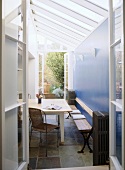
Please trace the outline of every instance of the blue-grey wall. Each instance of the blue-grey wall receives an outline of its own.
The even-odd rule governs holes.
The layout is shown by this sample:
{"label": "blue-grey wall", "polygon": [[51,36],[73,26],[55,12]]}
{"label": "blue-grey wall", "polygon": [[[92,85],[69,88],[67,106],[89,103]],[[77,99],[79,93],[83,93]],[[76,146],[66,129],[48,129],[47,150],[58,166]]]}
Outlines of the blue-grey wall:
{"label": "blue-grey wall", "polygon": [[[108,39],[108,22],[107,20],[101,24],[81,45],[75,50],[74,71],[74,89],[76,93],[76,96],[82,100],[86,105],[94,111],[104,111],[108,112],[109,110],[109,60],[109,56],[108,51],[109,53],[108,44],[109,40]],[[94,48],[95,50],[95,56],[94,53]]]}

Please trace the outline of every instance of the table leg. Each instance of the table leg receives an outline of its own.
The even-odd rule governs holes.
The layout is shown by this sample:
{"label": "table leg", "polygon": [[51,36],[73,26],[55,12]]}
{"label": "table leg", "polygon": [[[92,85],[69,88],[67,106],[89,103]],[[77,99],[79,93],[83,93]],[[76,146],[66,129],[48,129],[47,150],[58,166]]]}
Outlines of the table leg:
{"label": "table leg", "polygon": [[64,113],[60,114],[59,118],[60,116],[60,125],[61,139],[61,143],[64,143],[64,114],[62,114]]}

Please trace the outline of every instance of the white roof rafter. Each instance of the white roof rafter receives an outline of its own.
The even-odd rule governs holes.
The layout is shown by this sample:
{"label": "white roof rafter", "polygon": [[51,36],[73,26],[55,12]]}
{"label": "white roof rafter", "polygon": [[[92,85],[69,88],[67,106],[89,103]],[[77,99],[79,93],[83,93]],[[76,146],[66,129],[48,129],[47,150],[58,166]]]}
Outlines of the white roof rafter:
{"label": "white roof rafter", "polygon": [[39,31],[38,29],[38,34],[40,34],[40,35],[49,39],[56,42],[61,44],[65,46],[67,46],[74,49],[76,46],[75,44],[67,42],[67,41],[58,37],[56,37],[50,33],[43,31]]}
{"label": "white roof rafter", "polygon": [[46,25],[44,22],[42,23],[35,21],[34,22],[36,26],[37,27],[38,27],[47,31],[51,30],[51,32],[55,33],[53,32],[57,32],[61,35],[62,34],[65,38],[65,36],[69,36],[68,37],[80,42],[82,39],[83,41],[83,36],[82,38],[78,38],[72,34],[67,34],[67,32],[63,31],[62,31],[56,27],[52,27],[52,25]]}
{"label": "white roof rafter", "polygon": [[67,15],[72,17],[80,21],[89,25],[93,27],[96,27],[98,23],[97,22],[93,20],[88,17],[88,18],[78,13],[76,13],[76,12],[69,9],[65,7],[63,7],[63,6],[51,1],[52,0],[37,0],[41,3],[47,5],[50,7],[55,9],[59,11],[65,13],[63,14],[67,14]]}
{"label": "white roof rafter", "polygon": [[49,26],[51,26],[59,30],[61,30],[61,31],[66,33],[70,35],[79,39],[84,39],[85,36],[84,36],[80,34],[75,32],[75,30],[73,31],[72,29],[71,31],[69,27],[69,29],[65,27],[63,27],[55,22],[51,22],[53,21],[47,19],[43,17],[41,17],[35,14],[33,14],[34,19],[39,22],[43,24],[45,24]]}
{"label": "white roof rafter", "polygon": [[100,15],[106,17],[108,16],[108,11],[107,10],[92,3],[88,1],[84,0],[80,1],[82,0],[70,0],[73,2],[80,5],[81,6],[82,6]]}
{"label": "white roof rafter", "polygon": [[[75,49],[76,45],[75,46],[72,42],[71,44],[68,42],[59,37],[55,36],[53,36],[52,32],[51,34],[43,30],[39,30],[37,26],[35,24],[35,16],[34,18],[35,15],[32,10],[31,9],[32,16],[32,20],[34,24],[38,35],[40,35],[45,38],[51,41],[59,44],[67,48],[67,50],[71,50],[71,51]],[[38,18],[39,16],[36,15]]]}
{"label": "white roof rafter", "polygon": [[40,32],[44,31],[51,34],[61,38],[62,39],[63,39],[70,43],[77,44],[77,45],[81,42],[79,41],[74,39],[69,37],[70,36],[66,36],[66,35],[56,31],[57,30],[52,30],[52,29],[48,27],[48,28],[43,26],[42,28],[38,27],[37,26],[37,30],[42,31]]}
{"label": "white roof rafter", "polygon": [[108,10],[107,10],[105,2],[104,1],[105,7],[103,7],[102,3],[97,3],[97,1],[96,0],[91,2],[91,0],[60,0],[62,1],[56,0],[31,0],[31,2],[30,6],[34,24],[38,34],[54,42],[56,42],[68,48],[73,50],[79,46],[82,42],[87,37],[103,22],[108,16]]}
{"label": "white roof rafter", "polygon": [[12,11],[10,11],[12,12],[8,14],[5,18],[5,22],[6,24],[10,22],[14,19],[21,14],[21,8],[20,10],[21,6],[20,4],[19,6]]}
{"label": "white roof rafter", "polygon": [[57,21],[69,26],[87,35],[92,31],[90,31],[88,30],[78,25],[77,25],[74,23],[63,18],[56,15],[41,8],[34,5],[31,5],[31,9],[34,11],[41,13],[49,17],[55,19],[53,20],[57,20]]}

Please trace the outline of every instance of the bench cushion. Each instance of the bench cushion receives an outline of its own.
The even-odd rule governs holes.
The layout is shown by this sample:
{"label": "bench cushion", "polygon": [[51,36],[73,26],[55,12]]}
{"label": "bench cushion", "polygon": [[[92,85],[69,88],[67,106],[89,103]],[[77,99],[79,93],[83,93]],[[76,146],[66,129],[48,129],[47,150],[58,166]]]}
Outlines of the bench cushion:
{"label": "bench cushion", "polygon": [[73,114],[81,114],[81,113],[78,109],[76,110],[71,110],[73,111],[69,113]]}
{"label": "bench cushion", "polygon": [[78,120],[74,120],[75,123],[79,131],[84,132],[90,132],[92,128],[92,126],[88,123],[86,119],[80,119]]}
{"label": "bench cushion", "polygon": [[72,114],[72,117],[74,120],[79,119],[85,119],[86,117],[84,115],[80,114]]}

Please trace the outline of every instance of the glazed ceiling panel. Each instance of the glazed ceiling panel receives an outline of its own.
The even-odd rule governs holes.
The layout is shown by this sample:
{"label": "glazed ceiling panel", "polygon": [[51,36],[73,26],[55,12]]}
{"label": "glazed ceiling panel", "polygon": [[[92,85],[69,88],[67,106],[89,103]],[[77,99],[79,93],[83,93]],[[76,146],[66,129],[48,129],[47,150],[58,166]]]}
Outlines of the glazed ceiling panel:
{"label": "glazed ceiling panel", "polygon": [[91,0],[40,0],[31,0],[30,5],[32,16],[36,30],[41,35],[46,38],[64,45],[73,50],[80,44],[81,44],[84,39],[91,34],[93,30],[97,28],[100,23],[106,19],[108,15],[107,2],[106,0],[105,3],[106,3],[102,8],[102,4],[103,3],[99,4],[98,0],[96,0],[97,2],[95,3]]}

